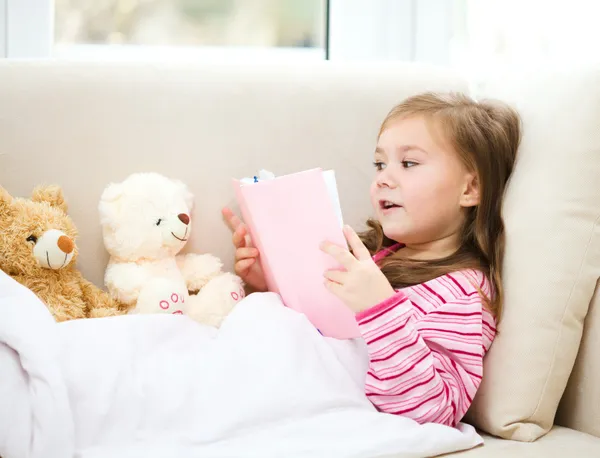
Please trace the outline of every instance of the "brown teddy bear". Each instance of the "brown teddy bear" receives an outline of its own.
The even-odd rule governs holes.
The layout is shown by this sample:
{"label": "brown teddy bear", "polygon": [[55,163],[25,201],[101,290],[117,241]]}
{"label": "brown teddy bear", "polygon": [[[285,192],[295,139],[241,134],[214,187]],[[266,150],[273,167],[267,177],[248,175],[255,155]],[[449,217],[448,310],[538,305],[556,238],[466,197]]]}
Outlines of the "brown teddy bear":
{"label": "brown teddy bear", "polygon": [[57,322],[89,317],[101,317],[123,314],[118,304],[106,293],[85,279],[76,267],[77,249],[75,242],[77,234],[76,227],[67,213],[67,207],[61,187],[55,186],[35,187],[31,199],[14,198],[0,186],[0,269],[34,292],[46,305]]}

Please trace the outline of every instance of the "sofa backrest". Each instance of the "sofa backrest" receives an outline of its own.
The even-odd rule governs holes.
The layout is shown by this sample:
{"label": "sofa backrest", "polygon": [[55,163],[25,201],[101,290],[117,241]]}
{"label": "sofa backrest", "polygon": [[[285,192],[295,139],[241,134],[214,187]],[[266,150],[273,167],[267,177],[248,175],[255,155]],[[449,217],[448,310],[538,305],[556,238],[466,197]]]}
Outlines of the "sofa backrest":
{"label": "sofa backrest", "polygon": [[291,67],[265,66],[235,66],[103,64],[41,62],[36,63],[8,62],[0,65],[0,183],[15,195],[28,196],[35,184],[54,183],[62,186],[69,204],[69,210],[79,229],[79,266],[87,278],[101,286],[108,256],[102,242],[97,203],[103,190],[110,182],[117,182],[134,172],[153,171],[184,181],[195,195],[194,230],[186,251],[210,252],[221,257],[230,269],[233,253],[228,230],[222,221],[220,210],[223,205],[235,205],[231,179],[254,175],[262,167],[279,175],[315,167],[335,168],[345,221],[357,225],[369,215],[368,189],[372,170],[373,151],[379,124],[393,104],[410,94],[427,89],[466,89],[466,83],[458,77],[425,68],[406,66],[394,69],[320,65]]}
{"label": "sofa backrest", "polygon": [[[155,171],[186,182],[195,196],[194,229],[186,251],[212,253],[222,258],[227,269],[232,269],[232,251],[229,232],[221,218],[220,210],[225,204],[235,208],[231,179],[254,175],[261,167],[282,174],[318,167],[335,170],[345,222],[361,229],[370,212],[368,188],[372,174],[372,155],[379,125],[390,108],[405,97],[424,90],[468,90],[468,81],[450,72],[426,66],[399,64],[340,64],[325,63],[277,66],[174,64],[126,64],[4,61],[0,63],[0,184],[15,196],[28,196],[34,186],[44,183],[62,185],[69,205],[69,211],[79,229],[79,266],[85,276],[100,286],[108,257],[102,241],[97,207],[101,192],[109,183],[120,181],[133,172]],[[600,372],[594,351],[600,338],[599,308],[596,304],[585,326],[584,344],[560,413],[564,424],[594,433],[590,426],[599,417],[600,402],[587,402],[599,396]]]}

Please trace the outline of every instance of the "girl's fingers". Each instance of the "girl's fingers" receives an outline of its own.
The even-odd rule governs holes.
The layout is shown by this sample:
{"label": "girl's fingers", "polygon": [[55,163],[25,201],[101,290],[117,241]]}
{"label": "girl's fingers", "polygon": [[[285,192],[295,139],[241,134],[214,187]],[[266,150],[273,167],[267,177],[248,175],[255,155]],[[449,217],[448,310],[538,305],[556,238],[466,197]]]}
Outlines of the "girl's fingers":
{"label": "girl's fingers", "polygon": [[325,285],[328,290],[338,297],[343,300],[344,298],[344,287],[340,284],[336,282],[326,279],[325,281]]}
{"label": "girl's fingers", "polygon": [[358,260],[366,260],[371,259],[370,253],[354,230],[349,226],[344,226],[344,233],[350,247],[353,253]]}
{"label": "girl's fingers", "polygon": [[233,243],[236,248],[241,248],[246,246],[246,232],[245,227],[242,223],[234,232],[232,238]]}
{"label": "girl's fingers", "polygon": [[[232,238],[233,242],[236,247],[248,246],[248,247],[252,246],[251,238],[247,231],[247,227],[239,217],[233,213],[233,211],[227,207],[222,208],[222,213],[225,219],[227,226],[229,227],[233,234]],[[238,231],[243,231],[242,233],[238,233]]]}
{"label": "girl's fingers", "polygon": [[251,238],[246,229],[245,230],[245,245],[248,247],[254,247],[254,245],[252,243],[252,242]]}
{"label": "girl's fingers", "polygon": [[242,247],[237,249],[235,255],[236,259],[241,260],[251,258],[257,258],[259,254],[259,253],[258,249],[251,247]]}
{"label": "girl's fingers", "polygon": [[254,263],[255,262],[255,258],[248,258],[239,261],[235,263],[234,270],[236,274],[242,277],[243,277]]}
{"label": "girl's fingers", "polygon": [[325,278],[330,281],[340,284],[343,284],[346,276],[347,272],[342,271],[338,270],[329,270],[324,273]]}
{"label": "girl's fingers", "polygon": [[222,213],[225,219],[226,223],[232,232],[233,232],[241,225],[239,224],[243,224],[240,218],[235,215],[232,210],[227,207],[223,208]]}
{"label": "girl's fingers", "polygon": [[323,251],[331,256],[343,266],[346,270],[350,270],[357,261],[355,257],[346,249],[338,246],[328,241],[322,243],[320,247],[322,251]]}

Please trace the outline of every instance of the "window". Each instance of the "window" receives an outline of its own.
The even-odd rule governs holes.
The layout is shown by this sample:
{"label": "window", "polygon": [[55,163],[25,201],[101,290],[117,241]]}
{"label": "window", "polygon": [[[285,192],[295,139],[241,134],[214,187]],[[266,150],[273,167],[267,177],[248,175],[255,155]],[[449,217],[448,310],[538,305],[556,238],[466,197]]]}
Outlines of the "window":
{"label": "window", "polygon": [[600,60],[593,44],[600,42],[600,30],[595,23],[600,15],[600,3],[589,0],[381,0],[0,0],[0,57],[41,57],[95,59],[177,59],[294,60],[304,59],[417,61],[450,66],[472,73],[486,74],[501,66],[523,65],[541,61],[559,62]]}
{"label": "window", "polygon": [[281,57],[319,59],[325,58],[325,36],[326,0],[55,0],[54,40],[53,53],[54,57],[75,57],[119,55],[125,59],[147,58],[161,59],[205,57],[224,58],[255,58],[277,56]]}
{"label": "window", "polygon": [[473,76],[477,74],[482,77],[502,67],[534,66],[540,63],[551,63],[564,66],[579,62],[599,62],[600,58],[596,44],[600,42],[600,30],[597,26],[597,19],[600,15],[600,2],[585,0],[561,0],[557,1],[537,0],[454,0],[455,10],[461,12],[454,16],[454,24],[452,30],[452,45],[449,55],[449,63]]}

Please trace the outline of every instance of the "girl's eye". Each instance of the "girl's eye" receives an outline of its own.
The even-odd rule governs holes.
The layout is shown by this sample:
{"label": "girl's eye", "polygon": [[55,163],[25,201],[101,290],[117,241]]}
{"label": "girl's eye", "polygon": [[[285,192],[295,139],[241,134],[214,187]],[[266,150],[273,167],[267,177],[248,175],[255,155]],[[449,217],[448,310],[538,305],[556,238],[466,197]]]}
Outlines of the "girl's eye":
{"label": "girl's eye", "polygon": [[405,168],[410,168],[416,165],[417,165],[417,163],[413,161],[402,161],[401,163],[404,169]]}
{"label": "girl's eye", "polygon": [[384,167],[385,169],[385,164],[382,162],[375,161],[373,164],[377,171],[379,171],[383,170]]}
{"label": "girl's eye", "polygon": [[156,226],[159,226],[161,224],[162,220],[160,217],[156,222]]}
{"label": "girl's eye", "polygon": [[32,235],[28,236],[30,237],[27,237],[26,241],[28,242],[37,243],[37,239],[38,240],[36,236]]}

